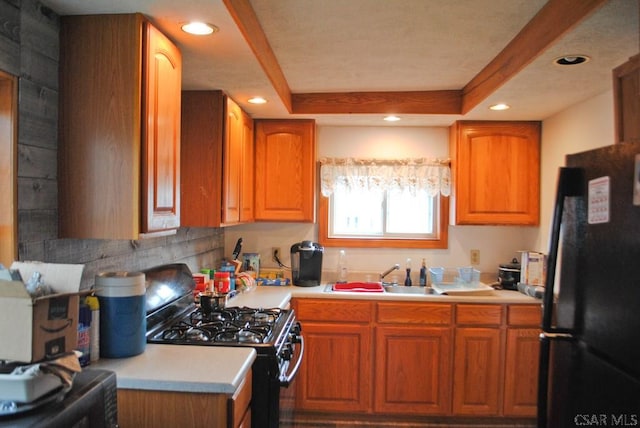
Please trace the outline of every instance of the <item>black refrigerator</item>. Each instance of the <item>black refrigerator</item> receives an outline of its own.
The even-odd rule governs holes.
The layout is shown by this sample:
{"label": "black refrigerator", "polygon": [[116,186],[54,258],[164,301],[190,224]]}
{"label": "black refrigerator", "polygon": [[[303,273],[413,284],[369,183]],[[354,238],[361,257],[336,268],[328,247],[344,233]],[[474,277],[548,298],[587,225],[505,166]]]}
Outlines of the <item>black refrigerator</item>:
{"label": "black refrigerator", "polygon": [[640,426],[640,143],[621,143],[594,150],[566,156],[566,167],[560,167],[547,266],[546,290],[543,303],[538,406],[538,428],[560,428],[582,426]]}

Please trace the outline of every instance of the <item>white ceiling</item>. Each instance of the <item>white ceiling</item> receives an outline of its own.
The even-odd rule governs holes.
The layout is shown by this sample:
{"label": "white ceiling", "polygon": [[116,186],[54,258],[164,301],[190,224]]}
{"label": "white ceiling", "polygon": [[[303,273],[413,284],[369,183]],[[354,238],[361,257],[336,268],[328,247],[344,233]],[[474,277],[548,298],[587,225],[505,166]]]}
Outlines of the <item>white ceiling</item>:
{"label": "white ceiling", "polygon": [[[490,62],[542,7],[546,0],[250,0],[252,5],[291,90],[295,93],[372,91],[424,91],[462,88]],[[403,120],[391,126],[446,126],[458,119],[496,120],[542,120],[574,104],[610,89],[612,84],[611,70],[640,52],[639,0],[610,0],[535,59],[523,70],[465,115],[401,115]],[[223,89],[255,118],[291,117],[221,0],[40,0],[61,15],[78,14],[142,12],[180,47],[183,55],[183,89]],[[338,115],[292,116],[315,118],[320,125],[341,125],[385,126],[381,115]],[[184,34],[179,24],[191,20],[202,20],[218,26],[220,31],[211,36],[199,37]],[[579,66],[560,67],[552,63],[556,57],[576,54],[588,55],[592,60]],[[507,102],[513,107],[505,112],[489,112],[488,106],[497,102]],[[265,96],[270,103],[260,106],[250,105],[245,101],[253,95]]]}

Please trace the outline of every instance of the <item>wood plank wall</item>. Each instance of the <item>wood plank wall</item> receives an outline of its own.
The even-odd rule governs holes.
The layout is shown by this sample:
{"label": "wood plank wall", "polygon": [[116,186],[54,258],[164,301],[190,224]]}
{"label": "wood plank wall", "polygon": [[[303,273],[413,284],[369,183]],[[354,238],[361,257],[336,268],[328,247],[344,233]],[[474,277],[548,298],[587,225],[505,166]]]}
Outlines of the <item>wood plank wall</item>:
{"label": "wood plank wall", "polygon": [[59,16],[36,0],[0,0],[0,69],[19,77],[18,184],[18,235],[20,260],[36,260],[60,263],[81,263],[85,265],[81,289],[90,288],[96,273],[109,270],[140,270],[161,264],[177,262],[187,263],[192,271],[205,267],[217,267],[223,257],[224,230],[215,228],[201,229],[180,229],[176,235],[135,241],[87,240],[58,239],[57,172]]}

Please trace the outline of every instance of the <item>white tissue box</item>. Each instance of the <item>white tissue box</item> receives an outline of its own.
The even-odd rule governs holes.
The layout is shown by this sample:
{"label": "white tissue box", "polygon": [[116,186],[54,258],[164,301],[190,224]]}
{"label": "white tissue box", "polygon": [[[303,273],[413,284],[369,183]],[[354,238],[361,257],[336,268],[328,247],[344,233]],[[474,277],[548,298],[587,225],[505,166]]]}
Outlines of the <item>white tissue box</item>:
{"label": "white tissue box", "polygon": [[62,381],[58,376],[48,373],[41,373],[36,376],[25,374],[0,374],[0,401],[15,401],[21,403],[30,403],[52,391],[62,386]]}

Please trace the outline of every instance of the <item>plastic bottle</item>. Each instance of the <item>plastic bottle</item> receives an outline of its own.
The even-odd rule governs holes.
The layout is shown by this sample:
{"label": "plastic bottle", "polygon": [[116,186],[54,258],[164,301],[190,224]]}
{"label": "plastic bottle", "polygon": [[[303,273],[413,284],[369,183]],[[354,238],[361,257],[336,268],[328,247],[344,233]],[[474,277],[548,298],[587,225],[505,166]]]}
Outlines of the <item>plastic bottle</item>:
{"label": "plastic bottle", "polygon": [[406,262],[406,276],[404,284],[406,286],[412,286],[411,273],[411,260],[409,257]]}
{"label": "plastic bottle", "polygon": [[426,272],[427,271],[426,266],[426,261],[423,257],[419,275],[419,285],[422,286],[426,286],[427,281]]}
{"label": "plastic bottle", "polygon": [[79,306],[77,341],[77,348],[82,354],[79,358],[79,362],[82,367],[89,365],[90,361],[90,339],[91,317],[91,311],[88,305],[82,300]]}
{"label": "plastic bottle", "polygon": [[91,311],[90,345],[90,361],[93,362],[99,360],[100,354],[100,340],[99,336],[100,328],[100,320],[99,301],[97,296],[91,295],[86,297],[85,302],[89,307]]}
{"label": "plastic bottle", "polygon": [[347,281],[348,275],[347,258],[345,250],[340,250],[338,255],[337,274],[337,283],[346,283]]}

